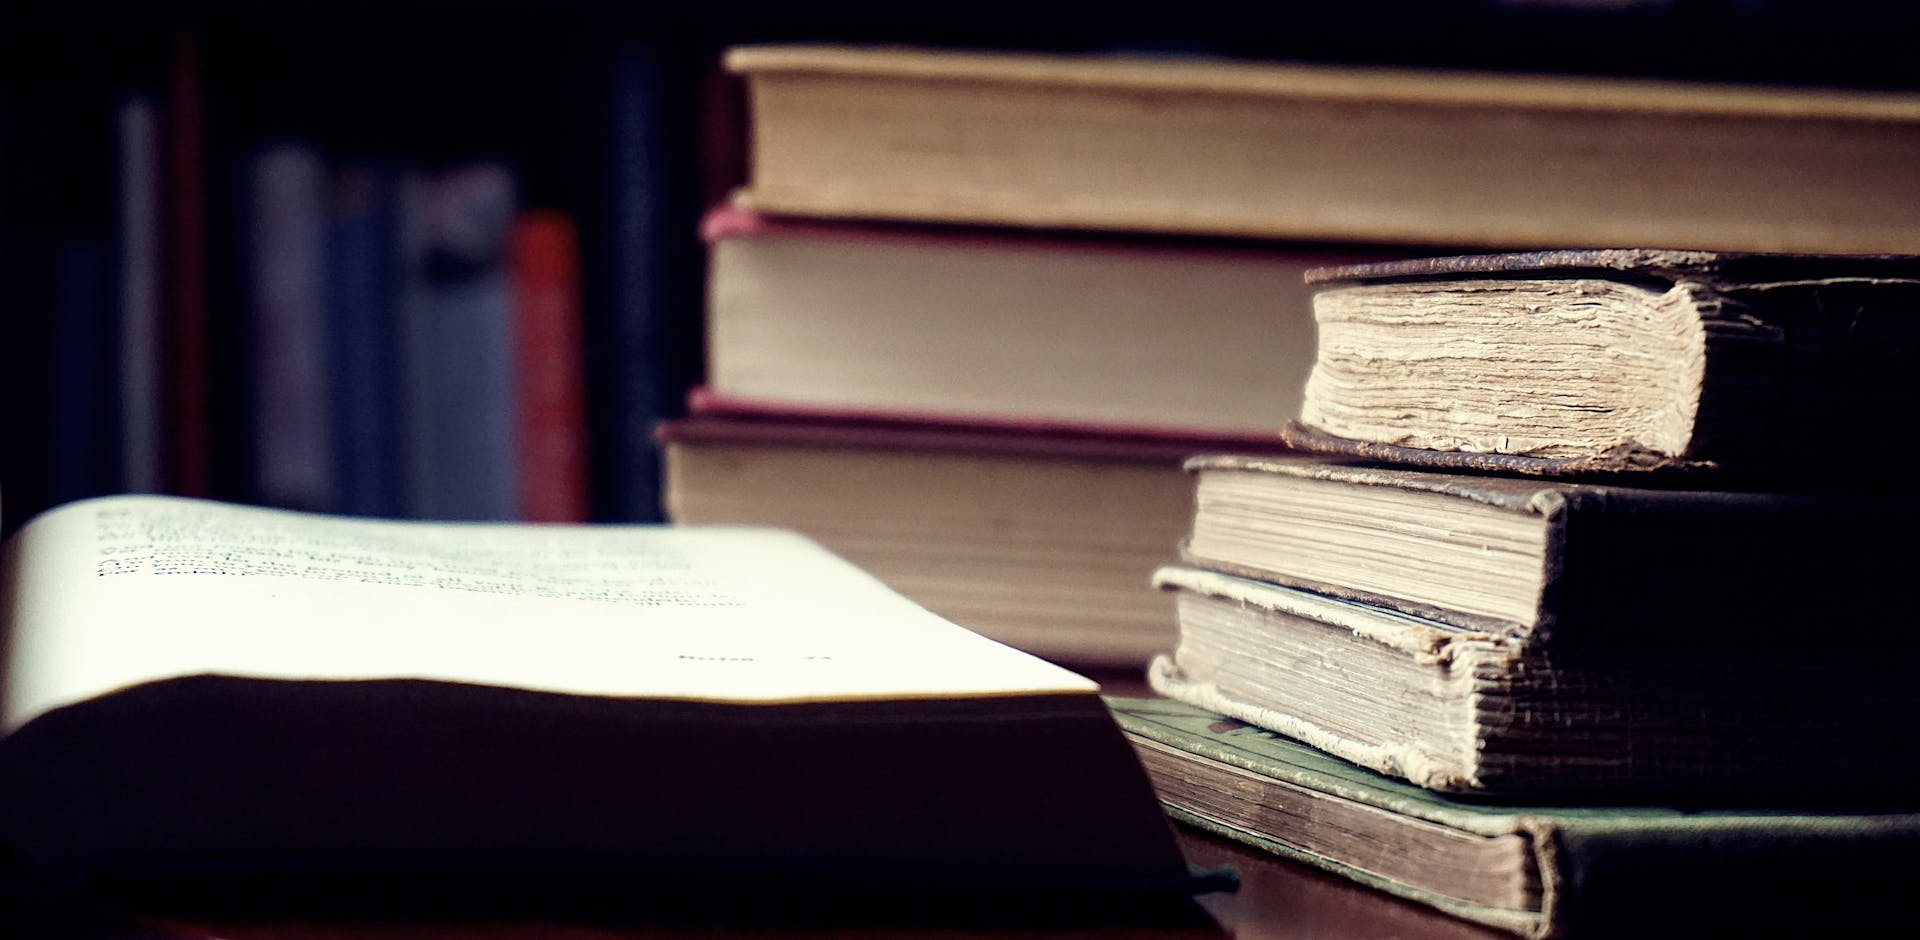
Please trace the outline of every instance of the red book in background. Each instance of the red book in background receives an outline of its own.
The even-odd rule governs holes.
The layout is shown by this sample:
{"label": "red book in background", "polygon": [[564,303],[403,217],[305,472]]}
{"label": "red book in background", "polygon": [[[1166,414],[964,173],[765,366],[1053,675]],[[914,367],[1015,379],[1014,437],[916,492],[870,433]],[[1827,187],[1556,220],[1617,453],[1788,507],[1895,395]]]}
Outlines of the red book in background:
{"label": "red book in background", "polygon": [[586,521],[589,514],[586,412],[579,248],[574,223],[561,212],[529,209],[516,220],[510,247],[517,377],[517,430],[520,461],[520,515],[525,521],[546,522]]}

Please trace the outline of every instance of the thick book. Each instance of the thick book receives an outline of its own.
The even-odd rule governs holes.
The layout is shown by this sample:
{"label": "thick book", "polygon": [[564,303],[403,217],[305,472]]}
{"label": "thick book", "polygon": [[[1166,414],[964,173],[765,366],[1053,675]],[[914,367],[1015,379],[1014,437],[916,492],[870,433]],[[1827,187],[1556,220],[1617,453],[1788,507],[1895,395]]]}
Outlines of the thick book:
{"label": "thick book", "polygon": [[1920,847],[1920,816],[1912,805],[1809,810],[1620,804],[1563,805],[1469,800],[1450,797],[1375,774],[1278,735],[1207,710],[1165,700],[1114,698],[1108,700],[1174,819],[1458,916],[1529,938],[1831,933],[1874,928],[1905,916],[1907,862]]}
{"label": "thick book", "polygon": [[1848,252],[1920,252],[1920,187],[1910,170],[1920,157],[1920,96],[1911,92],[1780,87],[1614,77],[1334,66],[1197,55],[1057,54],[837,45],[747,45],[728,50],[725,63],[748,85],[751,144],[745,203],[762,211],[800,215],[1258,236],[1369,243],[1471,245],[1499,249],[1622,244],[1712,250]]}
{"label": "thick book", "polygon": [[1920,521],[1920,494],[1665,490],[1440,473],[1299,457],[1196,457],[1196,510],[1181,552],[1187,561],[1156,576],[1180,601],[1180,643],[1154,663],[1149,679],[1164,694],[1285,732],[1357,762],[1441,790],[1467,792],[1711,792],[1748,799],[1814,800],[1905,786],[1920,700],[1894,664],[1915,647],[1903,618],[1905,556],[1885,547],[1890,535]]}
{"label": "thick book", "polygon": [[690,417],[661,424],[666,513],[676,523],[777,525],[807,534],[865,568],[901,592],[959,624],[1028,651],[1078,665],[1131,668],[1137,674],[1174,640],[1173,604],[1147,587],[1153,570],[1170,559],[1192,513],[1192,487],[1181,465],[1186,457],[1210,446],[1206,438],[1082,433],[928,420],[859,420],[790,409],[751,410],[699,398]]}
{"label": "thick book", "polygon": [[68,504],[30,520],[5,546],[6,665],[0,716],[0,831],[7,878],[48,889],[113,892],[352,885],[401,898],[415,881],[474,899],[595,883],[629,899],[752,882],[756,898],[787,886],[855,898],[936,889],[985,900],[996,893],[1182,889],[1188,873],[1142,773],[1089,680],[939,619],[803,536],[761,528],[436,523],[349,518],[160,496],[114,496]]}
{"label": "thick book", "polygon": [[709,249],[705,386],[725,398],[882,415],[1065,425],[1094,429],[1273,435],[1297,410],[1315,345],[1306,270],[1385,255],[1274,243],[1033,232],[1020,229],[835,222],[772,217],[725,205],[710,211],[701,229]]}
{"label": "thick book", "polygon": [[[1393,261],[1310,270],[1318,341],[1301,412],[1286,434],[1299,447],[1400,463],[1552,476],[1658,474],[1757,485],[1785,485],[1824,478],[1856,481],[1902,477],[1898,428],[1920,405],[1920,386],[1910,380],[1920,340],[1920,258],[1900,256],[1814,256],[1632,250],[1570,250]],[[1835,461],[1830,442],[1867,440],[1888,460]]]}

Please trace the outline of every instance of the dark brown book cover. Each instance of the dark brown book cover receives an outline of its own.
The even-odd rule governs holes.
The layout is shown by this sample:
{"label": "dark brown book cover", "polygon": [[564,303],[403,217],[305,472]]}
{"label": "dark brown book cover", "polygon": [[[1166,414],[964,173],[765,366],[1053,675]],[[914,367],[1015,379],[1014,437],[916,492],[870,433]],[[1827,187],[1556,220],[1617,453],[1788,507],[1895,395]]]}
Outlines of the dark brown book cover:
{"label": "dark brown book cover", "polygon": [[[1919,446],[1902,440],[1911,415],[1920,409],[1920,383],[1913,380],[1920,361],[1920,256],[1733,253],[1640,249],[1593,249],[1436,257],[1312,269],[1305,279],[1319,291],[1396,284],[1459,285],[1492,294],[1506,281],[1601,281],[1635,285],[1687,304],[1709,335],[1692,443],[1677,453],[1628,442],[1605,448],[1550,453],[1495,452],[1495,448],[1428,446],[1407,441],[1449,433],[1410,417],[1395,425],[1401,436],[1363,437],[1335,432],[1311,420],[1313,398],[1337,393],[1309,384],[1307,413],[1282,429],[1283,439],[1303,450],[1405,465],[1551,477],[1634,476],[1688,485],[1760,488],[1843,480],[1859,483],[1903,482],[1905,459]],[[1867,443],[1886,460],[1836,461],[1835,442]],[[1723,326],[1744,331],[1740,342],[1716,346],[1711,332]],[[1564,390],[1514,388],[1509,398],[1544,397]],[[1463,382],[1480,375],[1471,365],[1459,367]],[[1597,359],[1586,366],[1604,371],[1609,364]]]}
{"label": "dark brown book cover", "polygon": [[[1447,473],[1301,455],[1219,454],[1196,457],[1186,465],[1195,474],[1239,474],[1255,479],[1303,478],[1342,486],[1435,496],[1497,512],[1541,517],[1548,529],[1540,559],[1543,575],[1531,624],[1519,624],[1411,602],[1405,598],[1316,581],[1228,556],[1195,553],[1191,542],[1182,548],[1187,560],[1203,567],[1399,610],[1464,628],[1504,635],[1523,635],[1564,655],[1643,658],[1651,651],[1670,658],[1766,656],[1779,643],[1802,643],[1814,632],[1840,627],[1884,649],[1911,648],[1917,641],[1897,615],[1908,554],[1884,547],[1920,519],[1920,492],[1760,491],[1646,487]],[[1838,648],[1822,646],[1806,655],[1846,654]],[[1203,502],[1195,521],[1198,528],[1209,511]]]}
{"label": "dark brown book cover", "polygon": [[1567,249],[1415,258],[1322,267],[1306,272],[1307,283],[1317,286],[1416,280],[1442,280],[1484,275],[1569,275],[1628,276],[1665,281],[1692,280],[1721,284],[1733,288],[1811,280],[1845,278],[1868,278],[1910,280],[1920,276],[1920,257],[1905,255],[1792,254],[1783,253],[1721,252],[1615,248],[1611,249]]}

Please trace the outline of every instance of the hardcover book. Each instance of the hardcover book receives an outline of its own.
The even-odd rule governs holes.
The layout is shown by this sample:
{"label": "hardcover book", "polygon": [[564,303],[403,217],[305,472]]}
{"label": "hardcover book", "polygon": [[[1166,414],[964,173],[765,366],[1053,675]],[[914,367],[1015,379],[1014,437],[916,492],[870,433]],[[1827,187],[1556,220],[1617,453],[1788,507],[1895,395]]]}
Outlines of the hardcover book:
{"label": "hardcover book", "polygon": [[1785,485],[1841,475],[1852,481],[1898,477],[1907,460],[1835,463],[1822,441],[1871,439],[1896,450],[1904,446],[1885,432],[1920,408],[1920,386],[1910,380],[1920,337],[1920,258],[1768,255],[1598,249],[1437,258],[1332,267],[1310,271],[1319,341],[1301,412],[1285,433],[1299,447],[1409,464],[1543,475],[1653,473],[1756,485]]}
{"label": "hardcover book", "polygon": [[1168,649],[1174,638],[1173,601],[1146,588],[1153,569],[1166,562],[1192,514],[1192,488],[1181,462],[1210,444],[1207,439],[1012,429],[941,421],[859,421],[796,410],[747,410],[696,397],[692,416],[661,425],[667,518],[680,523],[776,525],[806,533],[933,611],[1002,642],[1076,665],[1128,668],[1139,676],[1153,654]]}
{"label": "hardcover book", "polygon": [[1529,938],[1819,933],[1871,930],[1904,915],[1906,862],[1920,846],[1920,817],[1910,805],[1813,810],[1728,808],[1709,805],[1564,805],[1459,799],[1381,776],[1280,736],[1207,710],[1165,700],[1113,698],[1108,703],[1134,745],[1170,814],[1177,820],[1465,918]]}
{"label": "hardcover book", "polygon": [[852,224],[773,217],[724,206],[709,213],[702,230],[710,249],[706,389],[726,399],[882,416],[1065,426],[1092,431],[1272,434],[1295,415],[1315,345],[1306,270],[1382,256],[1262,242],[1107,236],[921,225]]}
{"label": "hardcover book", "polygon": [[1190,55],[1056,54],[833,45],[750,45],[729,50],[725,63],[747,83],[752,144],[744,203],[760,211],[815,216],[1254,236],[1364,243],[1471,245],[1493,249],[1618,244],[1711,250],[1920,253],[1920,187],[1910,169],[1920,160],[1920,96],[1910,92],[1801,88],[1610,77],[1330,66]]}
{"label": "hardcover book", "polygon": [[155,884],[181,890],[320,885],[405,895],[407,885],[460,886],[466,902],[594,883],[628,898],[753,878],[755,889],[889,894],[934,889],[987,899],[999,892],[1182,890],[1189,876],[1139,767],[1089,680],[941,620],[802,536],[770,529],[402,522],[327,516],[168,497],[119,496],[67,504],[31,520],[6,544],[4,701],[0,705],[0,825],[10,889],[129,891]]}
{"label": "hardcover book", "polygon": [[1196,457],[1196,510],[1182,551],[1190,566],[1163,569],[1157,582],[1180,597],[1180,643],[1154,664],[1149,678],[1162,693],[1293,735],[1361,764],[1440,790],[1467,792],[1715,792],[1730,798],[1802,800],[1904,787],[1920,701],[1893,663],[1915,645],[1900,616],[1906,556],[1885,548],[1887,533],[1920,521],[1920,495],[1663,490],[1438,473],[1306,457]]}

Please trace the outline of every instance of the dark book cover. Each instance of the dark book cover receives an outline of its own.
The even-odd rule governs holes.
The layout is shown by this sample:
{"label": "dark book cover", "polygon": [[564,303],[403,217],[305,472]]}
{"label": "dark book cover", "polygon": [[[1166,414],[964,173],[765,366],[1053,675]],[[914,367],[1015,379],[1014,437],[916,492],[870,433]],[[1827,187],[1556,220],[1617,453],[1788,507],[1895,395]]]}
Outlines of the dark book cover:
{"label": "dark book cover", "polygon": [[590,352],[587,364],[593,441],[590,476],[595,482],[593,515],[607,520],[656,521],[662,519],[659,454],[653,435],[656,422],[680,414],[685,390],[698,380],[701,356],[695,155],[684,145],[696,127],[686,99],[697,71],[685,52],[664,41],[635,39],[617,45],[606,68],[603,154],[607,196],[595,221],[605,240],[595,241],[597,256],[582,260],[606,276],[596,279],[585,326]]}
{"label": "dark book cover", "polygon": [[399,281],[397,217],[398,169],[387,161],[370,157],[347,160],[333,171],[328,226],[328,280],[326,284],[331,359],[329,368],[338,511],[354,515],[389,516],[401,513],[400,442],[396,302]]}
{"label": "dark book cover", "polygon": [[[1636,476],[1656,484],[1766,488],[1831,484],[1901,486],[1914,447],[1899,430],[1920,404],[1920,385],[1910,381],[1920,349],[1920,256],[1842,255],[1595,249],[1433,257],[1328,267],[1307,271],[1307,282],[1321,293],[1414,286],[1449,292],[1445,302],[1486,306],[1502,303],[1507,285],[1561,284],[1566,296],[1539,300],[1529,316],[1541,316],[1540,343],[1573,343],[1576,337],[1558,328],[1546,336],[1547,314],[1571,315],[1588,283],[1640,288],[1648,303],[1684,311],[1685,326],[1701,334],[1699,363],[1672,361],[1673,374],[1700,368],[1696,386],[1660,409],[1687,409],[1690,433],[1682,447],[1623,437],[1605,447],[1558,439],[1559,429],[1524,429],[1513,419],[1510,439],[1414,403],[1416,380],[1465,388],[1514,380],[1449,344],[1460,358],[1437,359],[1429,341],[1382,339],[1378,353],[1354,374],[1323,380],[1331,346],[1340,343],[1322,314],[1321,348],[1301,418],[1283,428],[1285,439],[1299,449],[1412,466],[1550,477]],[[1552,417],[1561,412],[1654,408],[1589,389],[1581,370],[1609,373],[1622,368],[1620,356],[1665,355],[1657,351],[1573,345],[1562,359],[1563,379],[1512,388],[1498,405],[1502,412]],[[1395,388],[1408,383],[1408,405],[1395,416],[1361,420],[1365,435],[1327,426],[1355,420],[1361,388]],[[1874,461],[1835,459],[1835,441],[1874,442]],[[1369,328],[1411,338],[1414,327],[1396,319]],[[1416,305],[1440,303],[1438,293],[1399,301]],[[1616,315],[1592,301],[1595,319]]]}
{"label": "dark book cover", "polygon": [[[1382,605],[1469,629],[1527,637],[1567,654],[1726,658],[1771,655],[1775,644],[1807,638],[1810,625],[1839,624],[1885,648],[1911,649],[1919,641],[1886,614],[1898,603],[1907,557],[1885,548],[1887,538],[1920,520],[1920,493],[1859,491],[1847,486],[1817,491],[1764,491],[1666,488],[1443,472],[1308,455],[1209,454],[1187,462],[1204,489],[1209,477],[1234,479],[1255,491],[1269,478],[1277,496],[1293,481],[1391,500],[1396,521],[1469,518],[1465,513],[1533,518],[1543,529],[1542,543],[1524,550],[1540,569],[1527,614],[1514,620],[1415,602],[1386,592],[1305,579],[1279,566],[1312,561],[1310,551],[1289,551],[1269,564],[1241,557],[1246,552],[1200,544],[1199,531],[1225,518],[1202,500],[1185,553],[1205,567]],[[1297,495],[1267,500],[1253,494],[1248,504],[1266,512],[1250,525],[1288,526],[1284,506],[1299,504]],[[1804,655],[1851,656],[1850,647],[1809,646]],[[1377,513],[1390,503],[1365,502]]]}
{"label": "dark book cover", "polygon": [[[1177,820],[1451,914],[1529,938],[1584,936],[1706,936],[1744,932],[1859,930],[1901,914],[1900,862],[1920,846],[1920,818],[1911,805],[1844,809],[1781,809],[1594,802],[1587,804],[1465,798],[1433,792],[1359,767],[1292,740],[1207,710],[1167,700],[1110,697],[1115,716],[1143,756],[1163,800]],[[1438,888],[1448,869],[1485,867],[1502,858],[1514,874],[1514,886],[1493,896]],[[1425,830],[1448,834],[1424,854],[1391,851],[1392,839]]]}

